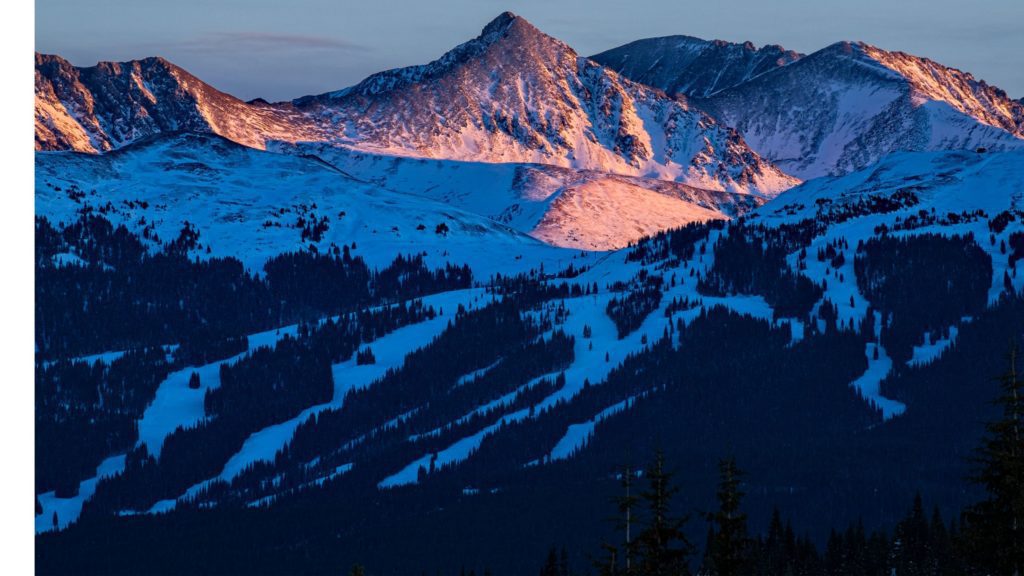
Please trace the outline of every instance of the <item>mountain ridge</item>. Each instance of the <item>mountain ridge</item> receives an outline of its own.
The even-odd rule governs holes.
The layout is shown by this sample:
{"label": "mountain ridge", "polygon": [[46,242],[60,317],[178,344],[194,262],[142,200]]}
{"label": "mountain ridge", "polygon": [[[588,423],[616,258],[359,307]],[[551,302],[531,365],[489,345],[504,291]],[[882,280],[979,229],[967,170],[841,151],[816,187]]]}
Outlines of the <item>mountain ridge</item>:
{"label": "mountain ridge", "polygon": [[86,152],[104,152],[156,132],[185,130],[220,133],[232,140],[254,148],[265,148],[268,141],[305,139],[311,135],[310,124],[287,108],[250,105],[209,85],[161,56],[123,62],[101,62],[91,67],[75,67],[60,56],[37,54],[36,59],[36,150],[71,149]]}
{"label": "mountain ridge", "polygon": [[[37,67],[37,150],[68,149],[101,152],[130,141],[133,135],[184,125],[203,131],[212,131],[260,149],[272,142],[324,142],[374,153],[492,162],[537,162],[580,169],[680,181],[691,186],[733,192],[754,192],[771,197],[797,182],[753,154],[737,133],[686,102],[669,98],[658,90],[631,82],[580,56],[567,45],[547,35],[522,18],[506,12],[485,26],[481,34],[428,64],[381,72],[348,89],[276,104],[244,103],[200,82],[174,82],[156,98],[132,93],[140,74],[105,74],[116,79],[127,100],[119,114],[116,100],[97,110],[70,105],[68,101],[97,99],[90,93],[90,70],[64,66],[56,73],[45,66]],[[184,118],[158,122],[163,99],[183,107]],[[142,67],[133,63],[100,67],[114,71]],[[203,109],[195,103],[212,103],[211,109]]]}
{"label": "mountain ridge", "polygon": [[683,35],[675,35],[637,40],[593,55],[591,59],[639,82],[661,89],[670,94],[680,93],[692,97],[707,97],[800,59],[804,55],[773,43],[757,49],[751,42],[733,43],[721,40],[709,40]]}
{"label": "mountain ridge", "polygon": [[564,43],[545,34],[521,17],[506,12],[485,26],[481,34],[430,63],[378,73],[349,89],[296,100],[299,107],[344,128],[337,141],[346,146],[391,154],[497,162],[541,162],[561,166],[675,180],[699,187],[732,191],[757,191],[770,196],[796,183],[750,153],[738,134],[690,104],[667,97],[661,91],[630,81],[581,56]]}
{"label": "mountain ridge", "polygon": [[741,132],[753,148],[788,172],[805,180],[829,174],[839,174],[866,167],[888,153],[904,150],[927,151],[986,148],[1009,149],[1024,146],[1024,108],[1010,100],[1003,91],[977,80],[967,73],[901,52],[888,52],[861,42],[837,42],[784,67],[779,68],[701,101],[712,113]]}

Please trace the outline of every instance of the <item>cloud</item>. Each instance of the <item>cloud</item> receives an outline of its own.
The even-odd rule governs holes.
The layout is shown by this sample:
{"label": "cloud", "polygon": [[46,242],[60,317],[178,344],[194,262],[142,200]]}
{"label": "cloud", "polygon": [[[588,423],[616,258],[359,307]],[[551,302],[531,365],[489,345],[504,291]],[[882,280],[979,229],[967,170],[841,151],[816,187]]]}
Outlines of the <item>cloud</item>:
{"label": "cloud", "polygon": [[210,33],[176,43],[173,47],[178,49],[196,52],[217,52],[221,53],[232,52],[274,51],[291,50],[349,52],[369,52],[368,47],[342,39],[323,36],[261,32],[249,32],[220,32]]}

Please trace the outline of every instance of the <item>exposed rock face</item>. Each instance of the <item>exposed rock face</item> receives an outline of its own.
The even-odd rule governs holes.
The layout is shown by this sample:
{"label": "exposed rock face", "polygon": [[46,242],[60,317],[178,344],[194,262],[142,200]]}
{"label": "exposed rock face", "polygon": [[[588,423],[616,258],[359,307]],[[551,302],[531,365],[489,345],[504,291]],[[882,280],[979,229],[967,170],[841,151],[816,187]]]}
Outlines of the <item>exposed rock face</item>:
{"label": "exposed rock face", "polygon": [[717,40],[711,41],[680,35],[638,40],[592,56],[592,59],[635,81],[661,89],[670,94],[681,94],[692,97],[707,97],[726,89],[739,85],[765,73],[796,61],[803,55],[776,45],[768,45],[757,49],[751,42],[733,43]]}
{"label": "exposed rock face", "polygon": [[737,128],[750,146],[788,173],[806,179],[864,168],[894,151],[929,151],[984,148],[995,150],[1020,148],[1024,143],[1024,108],[1001,90],[973,78],[970,74],[901,52],[888,52],[866,44],[844,42],[833,45],[701,102],[722,121]]}

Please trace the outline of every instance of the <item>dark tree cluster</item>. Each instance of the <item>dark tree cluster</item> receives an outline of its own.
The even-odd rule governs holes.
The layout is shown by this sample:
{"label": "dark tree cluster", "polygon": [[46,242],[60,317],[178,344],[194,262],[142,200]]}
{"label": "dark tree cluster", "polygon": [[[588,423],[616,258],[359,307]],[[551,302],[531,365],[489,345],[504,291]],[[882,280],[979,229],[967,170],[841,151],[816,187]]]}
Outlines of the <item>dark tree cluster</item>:
{"label": "dark tree cluster", "polygon": [[883,235],[889,232],[913,230],[927,226],[954,226],[959,224],[975,222],[987,217],[984,210],[964,211],[958,213],[950,212],[944,215],[938,215],[933,207],[931,211],[921,210],[904,218],[898,216],[892,226],[881,224],[874,229],[876,235]]}
{"label": "dark tree cluster", "polygon": [[[818,576],[889,576],[896,574],[919,576],[937,576],[969,574],[1018,574],[1024,557],[1024,548],[1013,548],[1014,527],[1007,512],[989,509],[985,520],[994,520],[993,513],[1006,515],[1006,521],[986,525],[986,537],[979,542],[980,534],[960,533],[955,521],[947,524],[937,508],[927,515],[919,493],[905,516],[896,524],[891,534],[881,529],[867,534],[862,522],[854,522],[844,531],[832,530],[822,552],[805,536],[797,536],[791,522],[784,523],[778,507],[773,512],[766,531],[754,537],[749,533],[747,517],[743,510],[743,473],[732,458],[719,461],[719,480],[716,492],[717,509],[704,515],[708,523],[707,538],[697,574],[709,576]],[[671,497],[680,491],[665,468],[664,456],[660,451],[644,474],[649,488],[641,492],[635,486],[634,470],[624,469],[615,519],[621,543],[602,543],[602,557],[596,564],[598,574],[627,576],[655,574],[688,575],[694,548],[680,529],[689,518],[672,516]],[[1008,469],[995,475],[1020,489],[1023,478],[1014,478]],[[984,554],[970,548],[976,542],[985,548]],[[551,554],[545,566],[553,566]]]}
{"label": "dark tree cluster", "polygon": [[220,387],[207,389],[204,399],[205,412],[207,416],[222,420],[243,419],[248,427],[256,429],[287,419],[306,407],[330,401],[333,390],[330,359],[318,354],[309,344],[309,338],[293,338],[286,335],[272,348],[260,347],[243,360],[233,364],[222,364],[220,368]]}
{"label": "dark tree cluster", "polygon": [[599,576],[627,576],[651,575],[656,576],[681,576],[690,574],[689,560],[695,550],[683,530],[689,518],[685,515],[677,516],[674,509],[674,499],[680,488],[673,483],[673,475],[666,467],[663,453],[658,452],[651,464],[642,473],[646,486],[641,490],[636,485],[637,471],[625,467],[621,473],[622,495],[616,499],[617,509],[615,524],[617,531],[622,537],[621,542],[602,544],[602,557],[595,562]]}
{"label": "dark tree cluster", "polygon": [[716,243],[714,264],[707,274],[698,280],[698,289],[702,294],[720,296],[735,294],[755,294],[763,296],[772,307],[777,317],[805,317],[820,298],[822,289],[807,278],[792,271],[786,260],[787,255],[804,248],[814,236],[813,222],[804,221],[798,224],[773,228],[740,223],[729,226],[727,234],[723,234]]}
{"label": "dark tree cluster", "polygon": [[79,480],[93,476],[97,465],[106,457],[128,450],[137,439],[136,421],[142,414],[159,384],[173,368],[164,351],[158,348],[131,350],[111,362],[60,361],[37,365],[35,393],[36,475],[36,493],[56,489],[59,496],[65,497],[76,494]]}
{"label": "dark tree cluster", "polygon": [[511,301],[522,310],[530,309],[544,302],[557,299],[574,298],[598,292],[597,284],[582,286],[578,283],[548,281],[543,275],[543,271],[531,270],[530,272],[511,275],[496,274],[489,280],[487,287],[489,292]]}
{"label": "dark tree cluster", "polygon": [[1013,232],[1009,238],[1009,251],[1010,249],[1008,260],[1009,265],[1016,273],[1016,262],[1024,258],[1024,232]]}
{"label": "dark tree cluster", "polygon": [[[381,271],[371,271],[360,257],[353,257],[348,246],[323,253],[304,251],[277,255],[265,264],[263,278],[250,273],[234,258],[191,259],[189,254],[198,244],[199,232],[187,222],[179,236],[154,254],[123,226],[115,228],[103,217],[87,215],[72,223],[56,228],[43,218],[36,219],[36,339],[39,358],[61,357],[137,347],[179,343],[187,346],[183,353],[211,345],[237,350],[240,336],[301,320],[343,312],[380,302],[391,302],[436,292],[470,287],[473,278],[468,267],[447,265],[437,270],[427,270],[422,256],[400,257]],[[60,254],[73,254],[83,264],[56,266],[54,261]]]}
{"label": "dark tree cluster", "polygon": [[660,286],[647,284],[637,289],[629,290],[623,297],[613,297],[606,306],[606,313],[616,325],[619,340],[624,338],[634,331],[640,326],[650,313],[657,309],[660,304],[663,292]]}
{"label": "dark tree cluster", "polygon": [[679,312],[690,310],[702,305],[702,301],[698,299],[692,300],[687,297],[675,297],[667,304],[665,311],[665,316],[670,318],[675,314]]}
{"label": "dark tree cluster", "polygon": [[368,365],[376,363],[376,359],[371,348],[369,347],[365,347],[357,352],[356,357],[356,361],[357,365]]}
{"label": "dark tree cluster", "polygon": [[[123,227],[113,228],[104,218],[87,216],[62,228],[63,245],[55,241],[53,228],[43,218],[37,221],[36,320],[37,357],[45,358],[167,344],[182,341],[198,326],[211,325],[219,332],[239,334],[270,323],[271,298],[265,287],[236,261],[229,259],[191,260],[174,250],[152,254]],[[58,253],[74,253],[86,264],[59,266],[51,265]]]}
{"label": "dark tree cluster", "polygon": [[890,195],[869,194],[864,197],[851,202],[837,203],[828,198],[819,198],[816,202],[816,218],[822,226],[826,226],[844,222],[851,219],[873,214],[880,214],[889,213],[913,207],[920,202],[916,192],[922,188],[918,186],[908,186],[897,190]]}
{"label": "dark tree cluster", "polygon": [[1007,356],[1007,370],[999,376],[1000,394],[997,403],[1001,411],[999,418],[987,424],[987,433],[976,453],[973,480],[985,488],[986,498],[970,507],[964,514],[964,529],[966,537],[966,547],[971,563],[981,568],[977,573],[1000,574],[1021,574],[1024,570],[1024,375],[1021,371],[1021,356],[1015,342]]}
{"label": "dark tree cluster", "polygon": [[329,218],[325,215],[318,217],[314,211],[307,216],[300,215],[297,220],[296,227],[301,229],[301,241],[319,242],[323,239],[323,235],[329,230],[330,224]]}
{"label": "dark tree cluster", "polygon": [[894,362],[903,363],[911,357],[913,346],[921,344],[925,332],[938,333],[959,322],[964,316],[976,316],[986,309],[992,276],[992,261],[970,235],[965,237],[927,234],[902,238],[887,236],[871,239],[858,245],[854,264],[858,287],[873,307],[883,313],[882,340]]}
{"label": "dark tree cluster", "polygon": [[406,299],[422,295],[467,288],[471,287],[473,279],[472,272],[468,265],[456,266],[448,263],[442,268],[432,270],[428,269],[421,254],[409,256],[398,255],[388,267],[373,274],[372,285],[376,296],[381,301]]}
{"label": "dark tree cluster", "polygon": [[819,248],[816,259],[820,262],[828,262],[830,267],[834,269],[840,268],[846,263],[845,254],[845,250],[849,250],[849,245],[845,238],[841,238],[828,242],[825,247]]}
{"label": "dark tree cluster", "polygon": [[627,252],[626,262],[640,262],[644,264],[649,264],[666,260],[680,261],[692,259],[699,243],[707,238],[711,230],[722,230],[725,226],[725,220],[713,220],[706,222],[697,222],[689,223],[679,228],[661,231],[650,237],[641,239]]}
{"label": "dark tree cluster", "polygon": [[241,354],[247,350],[249,345],[247,336],[218,334],[208,326],[200,326],[189,334],[174,350],[173,354],[176,361],[184,365],[200,366]]}
{"label": "dark tree cluster", "polygon": [[991,232],[995,234],[1001,234],[1011,222],[1015,222],[1019,218],[1024,217],[1024,212],[1016,210],[1007,210],[999,213],[990,219],[988,225]]}

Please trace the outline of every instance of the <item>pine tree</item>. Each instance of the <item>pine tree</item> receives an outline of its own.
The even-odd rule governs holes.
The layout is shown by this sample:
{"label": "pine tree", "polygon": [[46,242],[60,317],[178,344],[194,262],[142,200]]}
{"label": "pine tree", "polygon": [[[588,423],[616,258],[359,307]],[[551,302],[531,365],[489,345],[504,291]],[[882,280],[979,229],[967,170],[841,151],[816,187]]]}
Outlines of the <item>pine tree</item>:
{"label": "pine tree", "polygon": [[620,574],[618,562],[618,547],[604,543],[602,549],[605,555],[605,557],[595,562],[595,566],[598,571],[598,576],[617,576]]}
{"label": "pine tree", "polygon": [[776,507],[773,511],[770,522],[767,536],[762,547],[762,572],[768,574],[784,574],[790,559],[787,556],[785,546],[785,530],[782,524],[780,510]]}
{"label": "pine tree", "polygon": [[928,559],[927,573],[936,575],[953,573],[950,533],[941,516],[938,506],[934,506],[929,525],[930,549],[931,553]]}
{"label": "pine tree", "polygon": [[932,555],[930,548],[929,527],[921,496],[919,492],[915,497],[913,505],[907,517],[897,525],[894,535],[894,556],[893,560],[894,568],[898,574],[905,574],[909,576],[923,575],[927,573],[927,566]]}
{"label": "pine tree", "polygon": [[1002,418],[987,425],[988,433],[976,455],[977,471],[971,479],[986,489],[987,498],[965,511],[963,531],[973,561],[991,573],[1018,576],[1024,575],[1024,383],[1017,369],[1018,351],[1016,344],[1012,344],[1008,357],[1008,370],[998,378],[1003,392],[997,402],[1002,408]]}
{"label": "pine tree", "polygon": [[720,509],[709,517],[715,529],[708,556],[710,572],[718,576],[736,576],[743,573],[750,563],[750,540],[747,533],[746,516],[740,509],[744,493],[739,489],[742,473],[737,466],[734,459],[728,458],[719,462],[720,479],[717,494]]}
{"label": "pine tree", "polygon": [[636,543],[632,536],[632,527],[635,520],[635,510],[638,499],[633,490],[634,470],[627,464],[620,475],[621,495],[614,498],[617,514],[613,519],[616,531],[621,532],[624,540],[623,545],[603,543],[602,548],[605,556],[594,563],[600,576],[609,576],[622,574],[628,576],[636,575],[636,568],[633,562],[636,548]]}
{"label": "pine tree", "polygon": [[826,546],[824,558],[825,574],[832,575],[838,575],[844,573],[845,569],[843,545],[839,534],[833,529],[830,533]]}
{"label": "pine tree", "polygon": [[540,576],[559,576],[559,562],[557,553],[555,547],[550,547],[545,563],[540,572]]}
{"label": "pine tree", "polygon": [[672,498],[678,492],[678,488],[672,484],[672,474],[665,470],[663,453],[659,450],[656,454],[655,459],[645,472],[649,488],[640,494],[640,498],[644,501],[648,513],[647,524],[639,534],[636,541],[638,554],[637,567],[639,574],[646,576],[684,576],[690,574],[688,560],[693,551],[693,547],[682,530],[688,518],[674,518],[671,513]]}
{"label": "pine tree", "polygon": [[616,499],[619,516],[617,528],[623,532],[624,536],[623,553],[625,565],[625,575],[630,576],[635,573],[634,559],[636,548],[636,543],[633,538],[632,527],[635,520],[635,509],[638,499],[633,490],[634,470],[628,465],[624,468],[621,478],[622,495]]}

